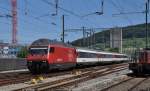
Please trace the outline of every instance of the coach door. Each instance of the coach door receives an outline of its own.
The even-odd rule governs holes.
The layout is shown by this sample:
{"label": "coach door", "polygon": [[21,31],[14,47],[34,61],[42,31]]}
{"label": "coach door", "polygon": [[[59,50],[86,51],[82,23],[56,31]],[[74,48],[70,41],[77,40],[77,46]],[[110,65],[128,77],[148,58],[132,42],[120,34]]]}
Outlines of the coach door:
{"label": "coach door", "polygon": [[98,55],[98,62],[101,62],[102,60],[102,54],[98,54],[97,57]]}

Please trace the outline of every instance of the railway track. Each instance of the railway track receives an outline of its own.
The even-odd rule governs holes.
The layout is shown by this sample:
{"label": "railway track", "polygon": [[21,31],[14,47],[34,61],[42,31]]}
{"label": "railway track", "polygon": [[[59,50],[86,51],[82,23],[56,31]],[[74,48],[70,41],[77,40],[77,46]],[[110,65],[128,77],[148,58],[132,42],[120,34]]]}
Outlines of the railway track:
{"label": "railway track", "polygon": [[[36,77],[40,75],[33,75],[28,72],[24,72],[26,73],[16,73],[6,74],[2,74],[0,77],[0,86],[2,86],[12,84],[22,83],[28,81],[32,80],[31,79]],[[48,74],[42,74],[43,77],[46,78],[57,76],[62,75],[73,73],[74,73],[74,71],[79,70],[77,71],[83,72],[95,70],[95,71],[101,69],[108,68],[112,66],[114,67],[118,65],[118,66],[121,65],[119,66],[123,65],[122,66],[126,64],[113,64],[115,65],[100,66],[85,68],[78,68],[73,71],[70,70],[68,71],[62,71],[55,73],[57,72],[53,72]]]}
{"label": "railway track", "polygon": [[143,78],[129,77],[127,77],[127,78],[119,82],[108,87],[101,90],[102,91],[137,91],[139,90],[134,90],[139,86],[141,86],[139,85],[145,82],[145,81],[149,79],[149,77]]}
{"label": "railway track", "polygon": [[29,72],[25,73],[27,72],[24,73],[20,72],[22,73],[17,72],[15,73],[4,73],[0,74],[0,86],[11,84],[17,83],[28,80],[29,79],[31,79],[28,77],[31,77],[31,73],[30,75]]}
{"label": "railway track", "polygon": [[[33,78],[35,78],[40,75],[33,75],[30,73],[25,73],[27,74],[21,73],[14,74],[14,72],[11,76],[11,74],[2,74],[4,75],[0,77],[0,86],[2,86],[12,84],[22,83],[28,81],[29,81]],[[55,73],[43,74],[41,75],[45,78],[55,76],[66,74],[69,74],[71,72],[65,71],[63,72]]]}
{"label": "railway track", "polygon": [[80,74],[79,74],[69,77],[57,80],[51,82],[47,82],[45,83],[39,84],[32,86],[30,86],[14,90],[15,91],[25,91],[29,90],[40,91],[54,90],[62,87],[65,87],[77,84],[81,82],[82,82],[95,78],[102,76],[103,76],[116,72],[127,69],[128,67],[128,65],[126,64],[115,64],[117,65],[112,65],[100,67],[96,67],[98,68],[94,67],[93,69],[86,68],[86,70],[80,69],[82,70],[79,70],[83,72]]}

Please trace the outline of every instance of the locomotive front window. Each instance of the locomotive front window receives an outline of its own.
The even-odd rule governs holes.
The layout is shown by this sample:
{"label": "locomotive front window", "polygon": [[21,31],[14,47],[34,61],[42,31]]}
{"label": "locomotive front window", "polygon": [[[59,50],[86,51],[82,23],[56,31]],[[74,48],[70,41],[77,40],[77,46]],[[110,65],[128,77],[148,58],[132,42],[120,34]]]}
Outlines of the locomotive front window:
{"label": "locomotive front window", "polygon": [[49,52],[52,53],[54,53],[55,48],[54,47],[50,47],[50,48]]}
{"label": "locomotive front window", "polygon": [[30,48],[29,53],[32,54],[47,54],[48,50],[47,48]]}

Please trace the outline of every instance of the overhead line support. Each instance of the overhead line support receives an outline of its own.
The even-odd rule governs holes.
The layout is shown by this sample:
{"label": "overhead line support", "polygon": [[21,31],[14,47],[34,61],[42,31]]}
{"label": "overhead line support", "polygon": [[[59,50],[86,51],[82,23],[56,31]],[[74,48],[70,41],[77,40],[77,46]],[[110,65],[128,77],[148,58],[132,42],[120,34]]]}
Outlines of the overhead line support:
{"label": "overhead line support", "polygon": [[17,1],[15,0],[11,0],[12,8],[12,44],[17,44]]}

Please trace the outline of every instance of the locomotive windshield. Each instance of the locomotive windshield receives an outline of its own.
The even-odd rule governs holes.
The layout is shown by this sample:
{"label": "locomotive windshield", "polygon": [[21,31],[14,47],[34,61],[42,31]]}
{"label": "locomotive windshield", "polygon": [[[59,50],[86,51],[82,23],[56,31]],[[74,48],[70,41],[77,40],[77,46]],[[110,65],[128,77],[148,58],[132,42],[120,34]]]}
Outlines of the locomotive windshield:
{"label": "locomotive windshield", "polygon": [[30,48],[29,53],[32,54],[47,54],[48,52],[48,48]]}

